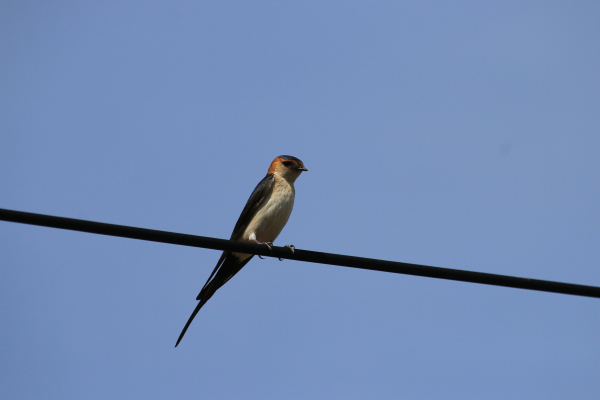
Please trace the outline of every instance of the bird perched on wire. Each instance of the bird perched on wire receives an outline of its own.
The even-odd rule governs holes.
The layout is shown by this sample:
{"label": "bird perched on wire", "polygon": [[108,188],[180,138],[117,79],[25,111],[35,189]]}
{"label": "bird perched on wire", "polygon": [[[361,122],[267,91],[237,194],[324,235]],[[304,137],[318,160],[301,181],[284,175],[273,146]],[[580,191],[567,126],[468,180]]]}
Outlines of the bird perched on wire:
{"label": "bird perched on wire", "polygon": [[[307,171],[302,161],[295,157],[282,155],[275,158],[272,162],[265,177],[260,181],[250,196],[234,228],[230,240],[261,244],[265,245],[270,249],[273,242],[278,236],[287,222],[291,214],[294,202],[295,194],[294,182],[303,171]],[[214,293],[246,265],[254,255],[224,251],[212,273],[197,297],[198,303],[183,329],[177,341],[175,348],[179,344],[195,316],[205,303],[211,298]],[[288,246],[293,253],[293,246]]]}

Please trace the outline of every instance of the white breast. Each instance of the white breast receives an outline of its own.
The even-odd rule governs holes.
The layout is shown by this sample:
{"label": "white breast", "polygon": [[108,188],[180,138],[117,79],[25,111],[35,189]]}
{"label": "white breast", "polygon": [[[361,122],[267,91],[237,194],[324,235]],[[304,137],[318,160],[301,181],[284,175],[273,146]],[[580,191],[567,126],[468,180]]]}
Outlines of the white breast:
{"label": "white breast", "polygon": [[278,236],[287,222],[291,214],[293,207],[295,195],[295,190],[293,185],[277,174],[274,175],[274,187],[271,195],[257,213],[250,223],[242,236],[242,240],[247,241],[254,238],[260,242],[273,242]]}

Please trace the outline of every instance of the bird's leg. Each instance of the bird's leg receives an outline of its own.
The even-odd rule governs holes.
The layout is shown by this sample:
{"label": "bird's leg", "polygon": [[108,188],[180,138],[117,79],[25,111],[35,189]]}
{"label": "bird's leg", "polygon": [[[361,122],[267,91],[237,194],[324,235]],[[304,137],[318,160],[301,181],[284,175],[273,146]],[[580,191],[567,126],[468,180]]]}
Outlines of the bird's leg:
{"label": "bird's leg", "polygon": [[[294,253],[295,246],[293,245],[286,245],[283,247],[285,247],[289,248],[292,252],[293,255]],[[279,261],[282,261],[283,259],[284,258],[279,258]]]}
{"label": "bird's leg", "polygon": [[[272,253],[272,248],[270,247],[274,244],[271,242],[260,242],[254,238],[251,238],[251,242],[257,244],[263,244],[267,246]],[[264,259],[262,256],[258,255],[258,256],[260,259]]]}

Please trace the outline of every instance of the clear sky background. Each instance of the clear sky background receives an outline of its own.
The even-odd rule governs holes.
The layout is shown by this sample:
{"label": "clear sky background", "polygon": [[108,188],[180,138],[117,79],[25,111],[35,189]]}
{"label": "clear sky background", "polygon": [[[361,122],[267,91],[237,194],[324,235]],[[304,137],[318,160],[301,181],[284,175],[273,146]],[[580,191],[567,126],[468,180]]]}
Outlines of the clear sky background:
{"label": "clear sky background", "polygon": [[[298,179],[295,210],[276,244],[294,244],[297,248],[600,286],[600,4],[596,1],[518,1],[494,2],[398,1],[337,1],[1,2],[0,9],[0,207],[227,239],[247,199],[275,156],[288,153],[303,160],[309,170]],[[165,399],[212,398],[235,399],[588,399],[600,397],[600,300],[255,257],[205,305],[178,348],[173,347],[220,252],[0,222],[0,396],[4,399]]]}

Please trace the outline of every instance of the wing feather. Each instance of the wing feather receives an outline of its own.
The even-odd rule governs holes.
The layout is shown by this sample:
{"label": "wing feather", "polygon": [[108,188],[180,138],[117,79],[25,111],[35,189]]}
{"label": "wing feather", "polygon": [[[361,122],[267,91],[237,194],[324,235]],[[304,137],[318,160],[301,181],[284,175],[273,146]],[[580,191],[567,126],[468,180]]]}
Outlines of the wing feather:
{"label": "wing feather", "polygon": [[[179,337],[175,346],[177,347],[197,313],[207,301],[211,298],[214,293],[237,273],[244,266],[253,258],[253,254],[243,259],[233,253],[225,251],[221,256],[216,266],[197,297],[198,303],[183,329]],[[258,183],[247,202],[235,226],[230,240],[239,240],[261,206],[271,194],[274,186],[274,174],[267,174],[259,183]]]}
{"label": "wing feather", "polygon": [[235,226],[231,236],[231,240],[239,240],[252,219],[256,214],[265,200],[271,195],[275,181],[273,172],[265,176],[258,184],[250,196]]}

